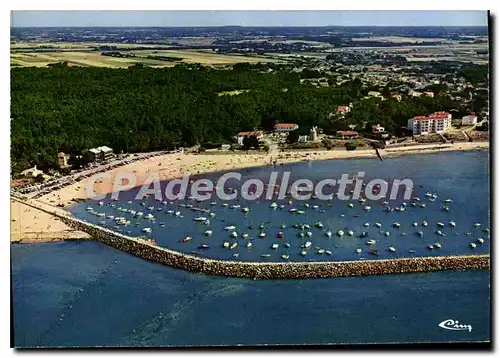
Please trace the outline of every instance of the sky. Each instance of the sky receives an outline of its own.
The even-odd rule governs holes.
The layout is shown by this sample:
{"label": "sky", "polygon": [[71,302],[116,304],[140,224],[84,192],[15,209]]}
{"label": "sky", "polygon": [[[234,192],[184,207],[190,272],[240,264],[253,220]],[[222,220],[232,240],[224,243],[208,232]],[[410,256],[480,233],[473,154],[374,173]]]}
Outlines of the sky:
{"label": "sky", "polygon": [[487,26],[488,16],[486,11],[453,11],[449,10],[439,11],[412,11],[406,10],[394,11],[229,11],[95,11],[11,11],[11,26],[16,27],[79,27],[102,26],[116,27],[153,26],[161,27],[178,26],[225,26],[229,25],[250,26],[405,26]]}

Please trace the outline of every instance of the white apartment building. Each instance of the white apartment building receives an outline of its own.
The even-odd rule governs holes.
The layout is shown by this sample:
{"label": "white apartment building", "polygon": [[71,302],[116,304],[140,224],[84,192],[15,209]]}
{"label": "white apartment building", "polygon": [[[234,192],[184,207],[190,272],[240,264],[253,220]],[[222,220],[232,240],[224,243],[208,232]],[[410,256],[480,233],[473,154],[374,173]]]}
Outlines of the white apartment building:
{"label": "white apartment building", "polygon": [[408,129],[412,130],[414,135],[416,134],[439,133],[446,132],[451,126],[451,122],[452,114],[445,112],[436,112],[427,116],[419,116],[408,119]]}

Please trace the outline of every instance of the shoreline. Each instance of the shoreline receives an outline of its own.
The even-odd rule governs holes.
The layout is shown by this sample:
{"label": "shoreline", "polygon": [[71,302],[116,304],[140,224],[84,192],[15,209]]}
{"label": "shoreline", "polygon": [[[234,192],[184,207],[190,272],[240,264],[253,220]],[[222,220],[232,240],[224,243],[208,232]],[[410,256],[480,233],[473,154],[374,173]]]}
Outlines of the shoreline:
{"label": "shoreline", "polygon": [[[105,172],[110,178],[106,180],[99,181],[94,185],[94,189],[97,194],[107,195],[113,192],[113,185],[116,174],[121,173],[133,173],[137,179],[134,187],[141,186],[151,173],[158,173],[160,180],[170,180],[176,178],[181,178],[185,173],[194,176],[251,168],[269,166],[270,160],[276,160],[277,164],[290,164],[310,161],[364,159],[378,159],[374,149],[353,150],[355,151],[333,150],[319,150],[286,152],[239,154],[211,154],[207,153],[197,154],[184,154],[180,156],[165,155],[154,157],[138,162],[121,166]],[[417,155],[457,151],[485,150],[489,149],[489,142],[463,142],[465,143],[419,145],[404,147],[387,148],[379,151],[384,159],[410,155]],[[88,179],[48,193],[37,199],[49,205],[68,207],[80,200],[88,200],[85,189]]]}

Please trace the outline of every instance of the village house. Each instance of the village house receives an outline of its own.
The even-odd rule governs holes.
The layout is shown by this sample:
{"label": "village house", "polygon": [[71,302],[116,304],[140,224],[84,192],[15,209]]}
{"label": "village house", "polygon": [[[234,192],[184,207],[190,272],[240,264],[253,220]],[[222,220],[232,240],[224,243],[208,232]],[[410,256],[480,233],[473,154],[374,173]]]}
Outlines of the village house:
{"label": "village house", "polygon": [[394,99],[395,99],[400,102],[402,100],[402,96],[399,94],[393,94],[390,96]]}
{"label": "village house", "polygon": [[259,141],[263,139],[263,131],[257,130],[253,130],[255,131],[242,132],[238,133],[237,137],[237,141],[239,145],[243,145],[244,138],[246,137],[255,136]]}
{"label": "village house", "polygon": [[102,147],[92,148],[84,152],[86,156],[88,161],[92,162],[105,160],[109,159],[114,156],[113,151],[112,149],[106,146],[100,146]]}
{"label": "village house", "polygon": [[58,154],[58,164],[59,168],[64,168],[68,167],[68,162],[69,156],[62,152],[61,152],[59,153]]}
{"label": "village house", "polygon": [[30,168],[25,170],[20,173],[21,175],[22,176],[26,178],[33,179],[41,175],[43,175],[43,171],[37,169],[36,165],[32,168]]}
{"label": "village house", "polygon": [[477,124],[477,123],[478,116],[473,113],[470,114],[466,116],[462,117],[461,124],[464,125],[473,125]]}
{"label": "village house", "polygon": [[443,112],[436,112],[427,116],[420,116],[414,117],[408,120],[408,129],[412,131],[415,136],[415,134],[440,133],[445,132],[451,127],[452,117],[451,113]]}
{"label": "village house", "polygon": [[274,131],[280,133],[285,133],[298,129],[298,125],[293,123],[279,123],[274,126]]}
{"label": "village house", "polygon": [[373,134],[377,134],[385,132],[385,128],[381,126],[379,125],[381,124],[375,124],[377,125],[372,125],[372,132]]}
{"label": "village house", "polygon": [[429,91],[425,91],[427,92],[423,92],[422,95],[433,98],[434,97],[434,93]]}
{"label": "village house", "polygon": [[342,114],[340,115],[344,115],[348,113],[349,111],[350,113],[351,108],[348,106],[338,106],[337,109],[337,113]]}
{"label": "village house", "polygon": [[342,139],[354,139],[358,138],[359,135],[358,132],[354,131],[337,131],[337,136],[341,138]]}

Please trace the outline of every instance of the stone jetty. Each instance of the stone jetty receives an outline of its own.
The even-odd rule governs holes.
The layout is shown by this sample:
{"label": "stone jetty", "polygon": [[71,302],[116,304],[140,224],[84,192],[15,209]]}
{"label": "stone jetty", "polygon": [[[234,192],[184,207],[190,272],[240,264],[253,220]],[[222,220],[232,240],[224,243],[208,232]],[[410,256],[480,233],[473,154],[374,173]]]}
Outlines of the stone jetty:
{"label": "stone jetty", "polygon": [[[68,214],[62,214],[59,210],[51,213],[73,228],[87,233],[96,240],[119,250],[130,253],[142,258],[185,270],[202,274],[260,279],[291,279],[346,277],[391,274],[400,274],[449,270],[490,269],[490,255],[482,255],[440,256],[371,260],[341,261],[309,262],[257,262],[229,261],[203,258],[164,248],[145,240],[124,235],[78,219]],[[37,208],[36,203],[25,203]],[[47,207],[39,209],[49,212]]]}

